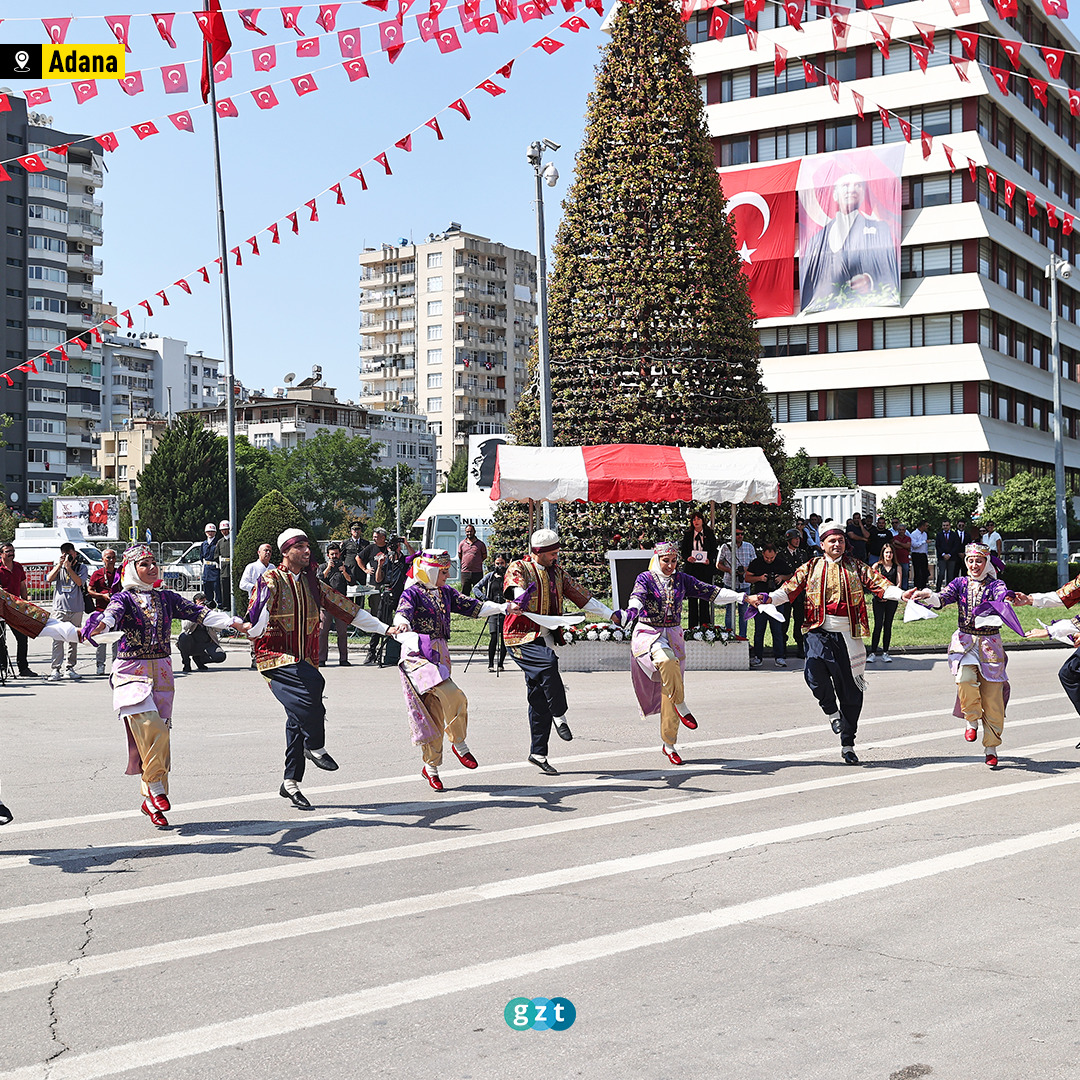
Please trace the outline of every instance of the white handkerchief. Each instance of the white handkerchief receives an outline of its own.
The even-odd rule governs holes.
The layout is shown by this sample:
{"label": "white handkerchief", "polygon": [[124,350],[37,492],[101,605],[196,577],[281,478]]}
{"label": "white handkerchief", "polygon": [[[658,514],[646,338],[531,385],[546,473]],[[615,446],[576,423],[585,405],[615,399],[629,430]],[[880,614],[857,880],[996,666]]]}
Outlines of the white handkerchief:
{"label": "white handkerchief", "polygon": [[526,612],[528,618],[541,627],[552,630],[573,625],[585,620],[585,616],[581,614],[557,616]]}
{"label": "white handkerchief", "polygon": [[931,609],[919,604],[913,600],[907,602],[905,606],[903,622],[907,623],[927,619],[933,619],[938,617],[938,613]]}
{"label": "white handkerchief", "polygon": [[758,611],[766,614],[775,621],[784,622],[784,617],[776,606],[770,603],[763,603],[758,606]]}

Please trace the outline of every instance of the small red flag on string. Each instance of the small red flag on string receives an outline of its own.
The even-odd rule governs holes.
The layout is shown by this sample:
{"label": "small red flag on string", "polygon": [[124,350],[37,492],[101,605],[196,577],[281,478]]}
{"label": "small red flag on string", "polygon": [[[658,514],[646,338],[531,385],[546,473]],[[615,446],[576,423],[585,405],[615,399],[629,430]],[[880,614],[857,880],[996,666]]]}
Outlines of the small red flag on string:
{"label": "small red flag on string", "polygon": [[301,97],[319,89],[311,73],[290,79],[298,97]]}
{"label": "small red flag on string", "polygon": [[330,190],[336,194],[336,205],[345,205],[346,202],[340,183],[336,183],[331,186]]}
{"label": "small red flag on string", "polygon": [[954,15],[958,16],[966,14],[970,11],[970,0],[949,0],[949,4],[952,10]]}
{"label": "small red flag on string", "polygon": [[16,159],[21,166],[29,172],[35,173],[44,172],[47,167],[43,160],[40,156],[35,154],[22,157]]}
{"label": "small red flag on string", "polygon": [[193,132],[193,122],[190,112],[185,110],[175,114],[170,114],[168,118],[178,130],[184,131]]}
{"label": "small red flag on string", "polygon": [[1052,17],[1067,18],[1069,14],[1067,0],[1042,0],[1043,7],[1046,14]]}
{"label": "small red flag on string", "polygon": [[[162,299],[163,306],[170,306],[170,303],[164,290],[160,290],[155,294]],[[76,339],[76,341],[81,341],[81,339]]]}
{"label": "small red flag on string", "polygon": [[925,131],[922,131],[920,136],[922,151],[922,153],[924,160],[928,160],[931,154],[932,148],[932,136]]}
{"label": "small red flag on string", "polygon": [[1038,101],[1045,107],[1047,106],[1047,96],[1048,82],[1034,77],[1029,77],[1029,83],[1033,93]]}
{"label": "small red flag on string", "polygon": [[541,48],[549,55],[553,54],[554,52],[563,47],[563,43],[549,37],[544,37],[533,44],[532,48]]}
{"label": "small red flag on string", "polygon": [[141,71],[134,71],[126,74],[124,78],[118,81],[119,88],[130,96],[134,96],[139,93],[143,92],[144,88],[143,80]]}
{"label": "small red flag on string", "polygon": [[575,15],[561,23],[560,27],[576,33],[583,29],[589,29],[588,24],[579,16]]}
{"label": "small red flag on string", "polygon": [[1058,227],[1059,222],[1057,216],[1057,209],[1053,204],[1047,203],[1046,208],[1048,223],[1050,227],[1054,228]]}
{"label": "small red flag on string", "polygon": [[271,109],[280,104],[271,85],[268,86],[251,91],[251,95],[259,107],[264,110]]}
{"label": "small red flag on string", "polygon": [[425,123],[425,126],[429,127],[435,132],[437,139],[441,141],[444,137],[438,122],[437,118],[433,117]]}
{"label": "small red flag on string", "polygon": [[271,234],[271,242],[274,244],[280,244],[279,226],[276,222],[271,224],[268,230]]}
{"label": "small red flag on string", "polygon": [[711,14],[708,34],[711,39],[722,40],[726,35],[729,23],[730,16],[726,9],[719,7],[715,7]]}
{"label": "small red flag on string", "polygon": [[967,70],[970,61],[964,58],[954,56],[950,56],[950,60],[961,82],[968,83],[970,80]]}
{"label": "small red flag on string", "polygon": [[232,44],[225,19],[221,9],[220,0],[206,0],[206,10],[194,13],[203,36],[202,63],[201,67],[200,86],[203,103],[208,101],[210,89],[210,67],[214,67],[227,56]]}
{"label": "small red flag on string", "polygon": [[935,48],[935,42],[934,37],[936,28],[934,26],[913,20],[913,24],[920,34],[926,48],[932,53]]}
{"label": "small red flag on string", "polygon": [[350,82],[355,81],[359,79],[368,77],[369,73],[365,60],[361,57],[356,58],[345,61],[342,65],[346,72]]}
{"label": "small red flag on string", "polygon": [[977,164],[970,157],[967,159],[968,163],[970,177],[973,184],[977,183]]}
{"label": "small red flag on string", "polygon": [[838,103],[839,99],[839,80],[835,77],[831,75],[827,75],[827,84],[834,102]]}
{"label": "small red flag on string", "polygon": [[172,35],[172,26],[175,15],[174,13],[152,14],[153,20],[160,36],[171,48],[176,48],[176,43]]}
{"label": "small red flag on string", "polygon": [[923,46],[916,45],[915,43],[909,43],[910,50],[916,57],[920,70],[925,73],[927,69],[929,54],[929,50]]}
{"label": "small red flag on string", "polygon": [[478,33],[499,33],[499,27],[498,20],[495,12],[480,16],[476,21],[476,29]]}
{"label": "small red flag on string", "polygon": [[51,101],[51,94],[48,88],[43,87],[41,88],[24,91],[24,95],[29,106],[38,106],[47,103]]}
{"label": "small red flag on string", "polygon": [[995,6],[998,14],[1002,19],[1016,17],[1018,10],[1017,0],[994,0]]}
{"label": "small red flag on string", "polygon": [[262,9],[239,9],[238,14],[244,27],[250,31],[266,36],[268,33],[257,26],[257,19]]}
{"label": "small red flag on string", "polygon": [[361,169],[359,168],[350,172],[350,175],[359,181],[362,186],[362,190],[368,190],[368,185]]}
{"label": "small red flag on string", "polygon": [[297,235],[299,231],[298,224],[298,218],[296,211],[287,214],[287,219],[290,221],[293,233]]}
{"label": "small red flag on string", "polygon": [[847,43],[849,28],[849,23],[838,14],[833,14],[831,20],[831,26],[833,45],[834,50],[843,51],[847,51]]}
{"label": "small red flag on string", "polygon": [[966,57],[970,60],[977,60],[977,54],[978,34],[972,32],[961,30],[954,30],[954,32],[961,42]]}
{"label": "small red flag on string", "polygon": [[956,170],[955,162],[953,156],[952,150],[948,145],[943,143],[942,146],[944,152],[951,172],[955,172]]}
{"label": "small red flag on string", "polygon": [[361,56],[361,36],[359,27],[347,30],[339,31],[338,35],[339,49],[342,57],[347,59]]}
{"label": "small red flag on string", "polygon": [[505,89],[501,87],[492,80],[488,79],[477,85],[477,89],[483,90],[493,96],[498,96],[505,93]]}
{"label": "small red flag on string", "polygon": [[758,45],[758,30],[750,25],[746,25],[746,32],[748,47],[751,52],[756,52]]}
{"label": "small red flag on string", "polygon": [[[24,364],[18,365],[18,370],[28,373],[38,373],[38,369],[33,358],[25,362]],[[63,352],[63,348],[59,351]]]}
{"label": "small red flag on string", "polygon": [[1073,116],[1080,115],[1080,91],[1073,89],[1068,89],[1068,96],[1070,112]]}
{"label": "small red flag on string", "polygon": [[130,53],[131,49],[128,42],[129,34],[130,15],[122,15],[118,16],[105,16],[106,22],[116,38],[117,42],[125,47],[125,52]]}
{"label": "small red flag on string", "polygon": [[395,20],[390,20],[379,24],[381,48],[385,51],[402,48],[404,44],[403,30],[400,24]]}
{"label": "small red flag on string", "polygon": [[71,18],[50,18],[41,20],[51,44],[64,44],[66,39],[68,28],[72,20]]}
{"label": "small red flag on string", "polygon": [[1035,217],[1037,213],[1037,202],[1035,194],[1029,191],[1026,194],[1029,216]]}
{"label": "small red flag on string", "polygon": [[1015,71],[1020,69],[1020,53],[1023,42],[1003,39],[999,39],[999,44],[1009,58]]}
{"label": "small red flag on string", "polygon": [[1004,96],[1008,96],[1009,92],[1009,82],[1011,73],[1003,69],[992,66],[989,69],[998,88]]}
{"label": "small red flag on string", "polygon": [[539,5],[533,0],[526,0],[518,4],[518,13],[522,22],[543,17],[543,13]]}
{"label": "small red flag on string", "polygon": [[192,292],[190,284],[184,277],[174,282],[174,285],[182,289],[186,293],[190,295]]}
{"label": "small red flag on string", "polygon": [[188,84],[186,68],[184,64],[164,66],[160,69],[162,77],[164,92],[168,94],[188,93]]}
{"label": "small red flag on string", "polygon": [[153,317],[153,311],[148,300],[144,300],[139,302],[139,306],[143,306],[149,317]]}
{"label": "small red flag on string", "polygon": [[284,7],[280,9],[283,23],[283,29],[294,29],[299,36],[303,37],[303,32],[298,23],[298,17],[301,7]]}
{"label": "small red flag on string", "polygon": [[511,60],[496,70],[496,74],[497,74],[506,79],[510,79],[514,60]]}
{"label": "small red flag on string", "polygon": [[150,136],[158,133],[160,131],[152,121],[148,121],[133,126],[132,129],[141,141]]}
{"label": "small red flag on string", "polygon": [[99,343],[103,341],[103,338],[97,326],[93,326],[89,329],[95,341]]}
{"label": "small red flag on string", "polygon": [[234,103],[231,98],[228,97],[217,100],[217,113],[219,117],[234,117],[238,116],[238,111]]}
{"label": "small red flag on string", "polygon": [[417,26],[421,40],[425,42],[431,41],[439,31],[437,16],[427,13],[416,16]]}
{"label": "small red flag on string", "polygon": [[1044,46],[1040,50],[1052,78],[1056,79],[1060,77],[1060,73],[1065,54],[1063,49]]}
{"label": "small red flag on string", "polygon": [[260,253],[256,236],[252,236],[246,241],[251,247],[253,256],[258,256]]}
{"label": "small red flag on string", "polygon": [[230,248],[230,253],[234,254],[235,258],[235,266],[242,266],[242,257],[241,252],[239,246],[237,246],[231,249]]}
{"label": "small red flag on string", "polygon": [[1003,178],[1004,194],[1005,200],[1008,207],[1012,208],[1013,204],[1013,200],[1018,186],[1007,178]]}
{"label": "small red flag on string", "polygon": [[76,82],[72,84],[73,91],[77,104],[81,105],[98,95],[98,89],[96,80],[84,80],[86,81]]}
{"label": "small red flag on string", "polygon": [[774,78],[779,78],[784,72],[786,68],[787,56],[787,50],[778,44],[774,43]]}
{"label": "small red flag on string", "polygon": [[375,161],[383,166],[387,175],[392,175],[392,171],[386,153],[382,152],[374,157]]}
{"label": "small red flag on string", "polygon": [[[80,336],[76,336],[73,341],[82,351],[86,351],[89,347],[87,342]],[[160,293],[157,295],[164,295]]]}
{"label": "small red flag on string", "polygon": [[406,152],[412,152],[412,135],[409,134],[396,141],[394,145]]}
{"label": "small red flag on string", "polygon": [[516,0],[496,0],[496,9],[500,16],[504,25],[517,18],[517,11]]}
{"label": "small red flag on string", "polygon": [[990,189],[992,192],[997,193],[997,181],[998,177],[996,171],[987,166],[985,170]]}
{"label": "small red flag on string", "polygon": [[1070,235],[1073,230],[1074,219],[1074,215],[1067,213],[1063,213],[1062,222],[1062,234],[1066,236]]}
{"label": "small red flag on string", "polygon": [[232,59],[231,55],[227,55],[215,64],[213,70],[213,77],[215,85],[222,82],[232,77]]}
{"label": "small red flag on string", "polygon": [[436,41],[440,52],[444,54],[461,49],[461,44],[456,32],[453,28],[448,28],[439,31],[436,35]]}
{"label": "small red flag on string", "polygon": [[851,90],[852,96],[856,109],[858,115],[860,119],[864,119],[864,96],[857,91]]}
{"label": "small red flag on string", "polygon": [[460,98],[455,101],[450,103],[448,107],[457,111],[467,120],[471,120],[471,114],[463,98]]}
{"label": "small red flag on string", "polygon": [[296,56],[300,58],[314,57],[320,55],[320,40],[317,36],[312,38],[303,38],[296,43]]}
{"label": "small red flag on string", "polygon": [[331,33],[335,31],[337,15],[342,4],[330,4],[328,5],[320,5],[320,13],[315,22],[327,33]]}
{"label": "small red flag on string", "polygon": [[793,27],[796,31],[802,31],[801,23],[804,5],[805,0],[784,0],[784,8],[787,18],[788,24]]}
{"label": "small red flag on string", "polygon": [[905,119],[903,117],[897,116],[897,120],[902,132],[905,141],[911,143],[911,124]]}
{"label": "small red flag on string", "polygon": [[890,115],[889,111],[882,106],[878,106],[879,115],[881,119],[884,128],[891,128]]}
{"label": "small red flag on string", "polygon": [[95,141],[99,143],[106,151],[111,153],[117,148],[118,144],[115,134],[111,132],[107,132],[95,137]]}

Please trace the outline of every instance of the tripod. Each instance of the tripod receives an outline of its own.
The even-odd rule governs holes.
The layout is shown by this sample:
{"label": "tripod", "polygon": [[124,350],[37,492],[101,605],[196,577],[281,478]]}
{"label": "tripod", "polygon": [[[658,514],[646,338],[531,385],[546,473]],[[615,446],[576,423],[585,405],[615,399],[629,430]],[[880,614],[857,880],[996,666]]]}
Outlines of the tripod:
{"label": "tripod", "polygon": [[17,674],[14,667],[6,639],[7,624],[0,620],[0,685],[6,685],[8,678],[15,678]]}

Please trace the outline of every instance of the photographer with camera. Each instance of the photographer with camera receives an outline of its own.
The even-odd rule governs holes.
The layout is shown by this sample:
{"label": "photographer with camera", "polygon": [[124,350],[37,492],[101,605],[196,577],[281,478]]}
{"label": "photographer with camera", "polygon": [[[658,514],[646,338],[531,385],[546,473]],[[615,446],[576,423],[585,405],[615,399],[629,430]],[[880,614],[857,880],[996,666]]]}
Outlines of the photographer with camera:
{"label": "photographer with camera", "polygon": [[[395,535],[388,538],[386,554],[378,560],[375,572],[375,583],[379,589],[380,606],[377,615],[381,620],[389,623],[392,619],[405,586],[407,572],[414,553],[413,547],[401,536]],[[395,638],[375,637],[371,654],[380,667],[396,666],[400,658],[400,645]]]}
{"label": "photographer with camera", "polygon": [[[182,670],[185,674],[191,672],[191,663],[194,662],[199,671],[206,671],[209,663],[224,663],[227,653],[220,647],[218,630],[195,620],[181,622],[182,631],[177,639],[177,646],[182,659]],[[191,598],[194,604],[203,606],[209,610],[216,610],[216,605],[201,593],[197,593]]]}
{"label": "photographer with camera", "polygon": [[[318,577],[330,587],[343,596],[347,595],[347,589],[353,582],[353,576],[344,560],[342,545],[335,540],[327,545],[327,562],[318,573]],[[332,627],[336,628],[339,660],[339,666],[351,666],[348,657],[348,623],[343,619],[337,618],[325,607],[320,610],[320,666],[325,666],[328,659],[329,634]]]}
{"label": "photographer with camera", "polygon": [[[86,613],[84,590],[87,584],[86,568],[90,565],[77,552],[72,542],[64,542],[60,548],[60,559],[47,575],[46,581],[54,584],[54,592],[52,614],[57,620],[81,627]],[[51,681],[60,682],[64,676],[61,670],[64,664],[64,642],[54,640],[52,648],[52,672]],[[70,680],[81,679],[75,668],[77,660],[78,642],[67,642],[67,662],[66,677]]]}

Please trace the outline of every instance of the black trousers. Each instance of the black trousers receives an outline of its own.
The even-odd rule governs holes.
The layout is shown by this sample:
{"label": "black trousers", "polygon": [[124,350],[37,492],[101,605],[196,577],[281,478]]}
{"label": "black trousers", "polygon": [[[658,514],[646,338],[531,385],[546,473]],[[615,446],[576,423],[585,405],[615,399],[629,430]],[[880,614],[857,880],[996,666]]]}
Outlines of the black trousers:
{"label": "black trousers", "polygon": [[488,651],[488,667],[494,667],[496,663],[496,653],[498,653],[498,667],[503,668],[507,649],[503,637],[503,627],[505,615],[496,615],[488,617],[489,638]]}
{"label": "black trousers", "polygon": [[911,562],[913,577],[913,583],[915,588],[922,589],[928,584],[929,578],[929,574],[928,555],[924,553],[917,553],[913,552],[911,555]]}
{"label": "black trousers", "polygon": [[513,646],[509,650],[511,656],[525,674],[531,736],[530,754],[546,756],[553,718],[565,715],[567,708],[565,690],[558,667],[557,654],[540,639],[518,646]]}
{"label": "black trousers", "polygon": [[792,628],[792,636],[797,655],[801,658],[805,656],[805,649],[804,636],[802,627],[805,619],[805,605],[802,597],[797,597],[790,605],[789,623]]}
{"label": "black trousers", "polygon": [[761,660],[764,652],[764,642],[767,629],[771,632],[774,655],[774,659],[786,659],[786,636],[788,621],[789,605],[778,605],[778,609],[785,618],[783,622],[776,621],[763,612],[759,612],[754,619],[754,629],[753,644],[751,655]]}
{"label": "black trousers", "polygon": [[325,708],[323,704],[324,680],[318,669],[306,661],[272,669],[268,674],[271,691],[286,710],[286,743],[284,776],[286,780],[302,781],[305,770],[304,749],[321,749],[325,744]]}
{"label": "black trousers", "polygon": [[1074,651],[1060,669],[1058,674],[1059,680],[1065,692],[1077,713],[1080,714],[1080,651]]}
{"label": "black trousers", "polygon": [[[688,625],[691,629],[696,626],[708,624],[711,620],[710,614],[712,605],[708,601],[694,597],[687,597]],[[711,566],[701,564],[687,563],[683,570],[690,576],[707,584],[713,584],[713,571]]]}
{"label": "black trousers", "polygon": [[16,645],[16,665],[20,675],[29,670],[28,657],[28,636],[11,627],[14,636]]}
{"label": "black trousers", "polygon": [[852,673],[846,643],[842,634],[814,628],[805,634],[805,653],[804,678],[825,714],[830,715],[839,710],[841,717],[840,741],[843,746],[854,745],[864,695]]}
{"label": "black trousers", "polygon": [[898,600],[882,600],[875,597],[873,601],[873,629],[872,642],[870,651],[876,654],[879,650],[879,643],[883,643],[883,651],[888,653],[891,641],[892,624],[898,607]]}
{"label": "black trousers", "polygon": [[184,632],[177,637],[177,646],[184,664],[186,665],[193,661],[201,668],[210,663],[220,663],[225,661],[226,653],[219,645],[215,644],[205,627],[200,626],[190,633]]}

